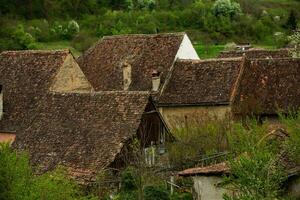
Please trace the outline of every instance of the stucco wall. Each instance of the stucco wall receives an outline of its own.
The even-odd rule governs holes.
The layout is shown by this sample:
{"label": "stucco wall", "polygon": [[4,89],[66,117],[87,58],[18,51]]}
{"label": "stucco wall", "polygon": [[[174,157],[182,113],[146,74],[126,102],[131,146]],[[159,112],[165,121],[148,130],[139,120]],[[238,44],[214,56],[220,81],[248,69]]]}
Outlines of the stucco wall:
{"label": "stucco wall", "polygon": [[185,34],[183,38],[183,40],[176,55],[175,60],[178,58],[179,59],[199,59],[199,57],[190,40],[186,34]]}
{"label": "stucco wall", "polygon": [[230,110],[231,112],[230,106],[183,106],[181,107],[159,107],[159,110],[164,119],[167,124],[171,129],[181,125],[184,123],[191,123],[197,120],[216,119],[214,118],[220,119],[224,119],[225,117],[230,115]]}
{"label": "stucco wall", "polygon": [[3,94],[1,91],[0,96],[0,121],[2,119],[3,113]]}
{"label": "stucco wall", "polygon": [[72,55],[69,55],[65,60],[63,65],[57,74],[51,87],[50,86],[50,91],[57,92],[84,92],[91,91],[92,87],[86,78],[79,66],[74,59]]}
{"label": "stucco wall", "polygon": [[194,188],[196,195],[197,195],[196,200],[223,200],[223,194],[227,193],[226,189],[219,187],[217,187],[218,183],[222,182],[222,178],[221,177],[213,176],[195,176],[197,177],[193,177],[194,184]]}

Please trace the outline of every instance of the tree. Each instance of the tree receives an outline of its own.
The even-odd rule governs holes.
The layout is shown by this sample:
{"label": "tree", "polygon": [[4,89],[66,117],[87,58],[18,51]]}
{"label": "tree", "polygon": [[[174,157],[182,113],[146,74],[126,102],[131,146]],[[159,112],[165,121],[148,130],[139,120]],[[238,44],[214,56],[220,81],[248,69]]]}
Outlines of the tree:
{"label": "tree", "polygon": [[286,23],[286,27],[291,31],[293,31],[297,29],[297,20],[296,15],[294,10],[291,10],[288,18]]}
{"label": "tree", "polygon": [[240,14],[242,12],[241,9],[240,4],[236,2],[231,2],[231,0],[217,0],[214,4],[212,9],[215,16],[227,16],[234,17],[236,15]]}

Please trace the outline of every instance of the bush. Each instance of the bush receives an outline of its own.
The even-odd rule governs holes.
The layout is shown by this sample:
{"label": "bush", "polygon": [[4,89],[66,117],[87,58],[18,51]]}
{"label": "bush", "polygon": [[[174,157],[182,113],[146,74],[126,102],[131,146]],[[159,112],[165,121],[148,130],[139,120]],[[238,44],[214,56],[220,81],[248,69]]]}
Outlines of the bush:
{"label": "bush", "polygon": [[24,27],[23,25],[19,24],[15,30],[13,34],[13,37],[16,43],[20,45],[22,49],[34,49],[36,48],[35,39],[30,33],[25,32]]}
{"label": "bush", "polygon": [[73,181],[66,177],[66,172],[63,168],[59,168],[55,171],[46,173],[40,176],[35,176],[29,164],[29,160],[27,155],[23,153],[17,152],[13,150],[6,144],[1,144],[0,147],[0,199],[11,200],[30,200],[34,199],[55,200],[65,199],[68,200],[82,200],[86,199],[94,200],[94,197],[88,197],[83,195],[78,185],[76,185]]}
{"label": "bush", "polygon": [[146,186],[144,189],[144,200],[168,200],[170,199],[169,196],[168,192],[166,188],[161,186]]}
{"label": "bush", "polygon": [[233,17],[241,13],[241,9],[239,4],[235,2],[231,2],[231,0],[217,0],[214,4],[212,9],[215,16],[220,16],[220,15],[224,16],[228,16]]}

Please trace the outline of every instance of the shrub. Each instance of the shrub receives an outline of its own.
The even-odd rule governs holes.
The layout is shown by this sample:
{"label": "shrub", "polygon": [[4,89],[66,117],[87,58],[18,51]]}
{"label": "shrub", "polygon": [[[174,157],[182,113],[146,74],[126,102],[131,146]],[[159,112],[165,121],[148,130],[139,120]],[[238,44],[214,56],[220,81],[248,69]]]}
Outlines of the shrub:
{"label": "shrub", "polygon": [[95,198],[91,196],[84,196],[78,185],[76,185],[73,181],[66,177],[66,172],[63,168],[59,168],[55,171],[46,173],[40,176],[35,176],[29,164],[29,160],[27,155],[21,152],[17,152],[13,150],[6,144],[1,144],[0,147],[0,199],[11,200],[30,200],[34,199],[55,200],[65,199],[68,200],[82,200],[86,199],[94,200]]}
{"label": "shrub", "polygon": [[22,49],[34,49],[36,48],[35,39],[30,33],[25,32],[24,27],[22,24],[19,24],[15,30],[13,34],[13,37],[16,43],[20,45]]}
{"label": "shrub", "polygon": [[146,186],[144,189],[144,200],[168,200],[170,199],[169,196],[168,192],[166,188],[161,186]]}

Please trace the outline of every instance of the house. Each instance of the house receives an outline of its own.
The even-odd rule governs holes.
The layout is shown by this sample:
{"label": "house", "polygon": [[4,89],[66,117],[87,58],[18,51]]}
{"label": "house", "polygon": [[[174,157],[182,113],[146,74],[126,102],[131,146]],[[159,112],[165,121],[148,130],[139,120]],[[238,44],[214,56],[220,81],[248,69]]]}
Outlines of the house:
{"label": "house", "polygon": [[258,58],[256,59],[263,58],[277,58],[292,57],[289,51],[289,49],[269,50],[263,49],[251,48],[252,49],[241,50],[225,51],[221,52],[218,56],[218,58],[228,58],[237,57],[241,57],[244,55],[249,58]]}
{"label": "house", "polygon": [[1,88],[0,95],[1,114],[0,127],[0,139],[7,141],[15,140],[12,146],[19,150],[24,150],[29,152],[31,163],[36,166],[37,173],[43,173],[60,165],[67,167],[70,173],[78,182],[86,184],[95,181],[98,172],[108,167],[115,168],[121,168],[130,162],[130,143],[136,136],[139,140],[142,149],[155,145],[163,145],[170,138],[168,129],[152,102],[148,91],[95,91],[70,52],[64,51],[17,51],[1,52],[0,57],[0,70],[1,74],[0,81]]}
{"label": "house", "polygon": [[[103,38],[81,56],[77,60],[82,70],[93,87],[97,91],[115,91],[119,90],[138,91],[152,91],[152,75],[155,70],[159,73],[159,84],[164,82],[175,61],[177,58],[186,59],[199,59],[199,58],[191,42],[185,33],[163,33],[165,34],[141,35],[131,35],[109,36]],[[157,90],[160,88],[158,84]]]}
{"label": "house", "polygon": [[70,52],[65,50],[66,51],[8,51],[0,53],[0,83],[1,87],[0,100],[0,132],[17,132],[17,130],[24,128],[30,124],[30,117],[33,113],[33,111],[39,104],[40,99],[49,91],[56,91],[61,92],[72,91],[83,92],[92,90],[91,86],[80,69],[74,58]]}
{"label": "house", "polygon": [[52,170],[59,165],[67,167],[70,174],[80,183],[87,184],[96,181],[97,174],[106,168],[119,169],[130,163],[130,144],[135,135],[141,142],[141,148],[145,148],[154,145],[164,144],[168,137],[168,131],[165,125],[149,100],[150,92],[136,91],[104,91],[94,93],[52,93],[45,96],[37,108],[36,115],[27,129],[21,131],[18,135],[14,144],[15,148],[28,151],[30,155],[31,162],[38,167],[38,172],[41,173]]}
{"label": "house", "polygon": [[215,164],[203,167],[197,167],[184,170],[180,172],[178,172],[178,176],[185,177],[192,177],[194,183],[193,186],[194,191],[195,195],[194,194],[194,199],[199,200],[223,200],[223,195],[225,194],[229,194],[232,192],[220,186],[223,181],[222,177],[227,174],[230,173],[230,169],[225,162],[221,163]]}
{"label": "house", "polygon": [[262,117],[276,118],[279,111],[284,113],[295,112],[299,110],[300,104],[300,58],[278,58],[276,59],[246,59],[242,67],[239,77],[232,94],[231,105],[233,115],[238,118],[248,115],[254,115]]}
{"label": "house", "polygon": [[222,59],[196,60],[177,60],[171,72],[169,77],[163,86],[159,96],[156,101],[157,107],[169,126],[173,128],[183,122],[206,116],[222,118],[231,113],[230,101],[232,92],[238,76],[242,63],[242,58],[226,58]]}

